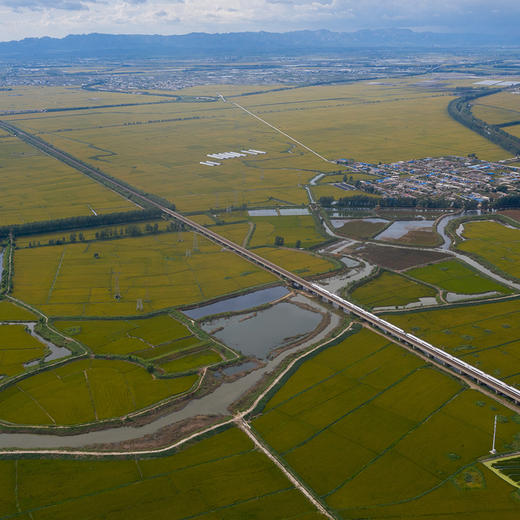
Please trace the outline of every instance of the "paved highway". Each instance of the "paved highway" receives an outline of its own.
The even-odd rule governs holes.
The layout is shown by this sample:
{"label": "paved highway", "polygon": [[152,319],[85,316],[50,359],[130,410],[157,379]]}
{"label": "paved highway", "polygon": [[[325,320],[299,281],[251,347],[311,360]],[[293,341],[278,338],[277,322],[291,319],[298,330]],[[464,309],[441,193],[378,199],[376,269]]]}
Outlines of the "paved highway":
{"label": "paved highway", "polygon": [[171,209],[166,207],[135,190],[126,184],[120,183],[102,172],[85,164],[42,140],[7,123],[0,121],[1,127],[50,155],[99,180],[105,184],[110,184],[155,207],[209,239],[272,273],[296,287],[318,296],[336,307],[354,315],[381,331],[386,335],[412,348],[438,363],[442,364],[453,372],[467,377],[479,384],[511,400],[518,405],[520,401],[520,390],[509,385],[436,347],[356,305],[330,292],[316,284],[308,281],[233,242]]}

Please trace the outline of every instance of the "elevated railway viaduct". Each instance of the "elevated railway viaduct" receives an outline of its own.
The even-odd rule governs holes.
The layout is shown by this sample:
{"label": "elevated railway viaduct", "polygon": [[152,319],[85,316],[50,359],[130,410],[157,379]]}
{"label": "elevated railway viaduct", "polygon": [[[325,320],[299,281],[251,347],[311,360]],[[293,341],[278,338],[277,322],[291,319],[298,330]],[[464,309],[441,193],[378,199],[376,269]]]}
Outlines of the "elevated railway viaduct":
{"label": "elevated railway viaduct", "polygon": [[247,249],[233,242],[149,197],[141,193],[125,183],[121,183],[97,169],[85,164],[67,153],[58,149],[42,140],[4,121],[0,121],[0,127],[46,153],[106,185],[110,185],[120,192],[131,194],[134,199],[138,199],[161,210],[165,214],[182,223],[217,244],[270,272],[291,285],[321,298],[335,307],[355,316],[394,340],[416,351],[442,365],[454,373],[465,377],[507,399],[513,401],[516,405],[520,405],[520,390],[486,373],[433,345],[399,328],[383,319],[311,282],[300,277]]}

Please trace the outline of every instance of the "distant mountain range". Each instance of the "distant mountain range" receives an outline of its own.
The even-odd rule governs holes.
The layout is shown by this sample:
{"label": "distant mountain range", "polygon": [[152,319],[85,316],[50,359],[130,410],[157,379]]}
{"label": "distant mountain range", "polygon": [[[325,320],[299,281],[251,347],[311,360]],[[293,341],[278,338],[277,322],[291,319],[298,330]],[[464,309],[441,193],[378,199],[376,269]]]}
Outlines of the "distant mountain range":
{"label": "distant mountain range", "polygon": [[61,39],[47,37],[39,38],[28,38],[18,41],[0,42],[0,58],[29,60],[42,58],[50,59],[103,58],[151,58],[156,57],[185,58],[212,57],[292,56],[327,53],[343,54],[353,49],[386,47],[393,48],[411,48],[424,49],[485,46],[520,46],[520,32],[515,36],[502,36],[467,34],[444,34],[428,32],[416,32],[405,29],[390,29],[388,30],[364,30],[348,33],[333,32],[326,30],[289,32],[285,33],[251,32],[217,34],[199,33],[167,36],[155,35],[118,35],[93,33],[85,35],[70,35]]}

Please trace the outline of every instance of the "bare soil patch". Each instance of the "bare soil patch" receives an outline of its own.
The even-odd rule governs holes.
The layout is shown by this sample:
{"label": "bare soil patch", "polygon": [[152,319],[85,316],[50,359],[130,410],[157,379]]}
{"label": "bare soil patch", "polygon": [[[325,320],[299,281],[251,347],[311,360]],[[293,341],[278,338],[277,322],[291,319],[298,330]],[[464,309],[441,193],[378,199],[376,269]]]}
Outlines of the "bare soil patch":
{"label": "bare soil patch", "polygon": [[397,270],[404,270],[412,267],[426,264],[440,260],[448,257],[450,255],[435,251],[419,250],[400,247],[381,246],[374,244],[367,244],[360,246],[354,246],[349,249],[349,254],[359,257],[372,264],[378,265],[382,267]]}

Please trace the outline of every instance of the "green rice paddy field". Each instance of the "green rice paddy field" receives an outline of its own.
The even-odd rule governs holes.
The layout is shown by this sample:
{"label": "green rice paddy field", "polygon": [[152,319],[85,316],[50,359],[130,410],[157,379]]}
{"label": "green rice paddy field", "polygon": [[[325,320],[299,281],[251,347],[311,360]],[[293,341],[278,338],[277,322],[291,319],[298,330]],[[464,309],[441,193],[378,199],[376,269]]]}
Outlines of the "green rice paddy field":
{"label": "green rice paddy field", "polygon": [[520,310],[520,299],[506,302],[472,305],[461,307],[387,316],[390,321],[439,347],[444,349],[483,370],[512,384],[520,384],[520,322],[518,318]]}
{"label": "green rice paddy field", "polygon": [[514,229],[503,225],[497,222],[487,221],[482,222],[465,222],[463,235],[466,240],[458,244],[457,247],[460,251],[472,253],[482,258],[492,264],[505,273],[516,278],[520,278],[520,229]]}
{"label": "green rice paddy field", "polygon": [[478,273],[457,260],[448,260],[442,262],[429,265],[424,267],[408,270],[406,274],[412,277],[434,285],[447,291],[462,294],[475,294],[495,291],[504,294],[508,294],[512,291],[504,286],[492,280],[479,275]]}
{"label": "green rice paddy field", "polygon": [[12,376],[24,372],[24,363],[43,358],[46,351],[46,347],[26,331],[24,325],[0,325],[0,374],[6,376]]}
{"label": "green rice paddy field", "polygon": [[181,394],[190,390],[198,379],[197,374],[167,379],[158,379],[147,372],[143,367],[126,361],[91,359],[71,362],[58,368],[31,376],[3,390],[0,405],[0,421],[18,424],[43,425],[70,425],[86,423],[123,416],[131,412],[145,408],[161,400]]}
{"label": "green rice paddy field", "polygon": [[0,142],[0,184],[2,188],[2,197],[0,203],[1,225],[15,224],[83,215],[91,215],[94,211],[98,213],[107,213],[137,209],[135,205],[59,161],[44,154],[15,137],[1,137]]}
{"label": "green rice paddy field", "polygon": [[497,403],[428,365],[412,354],[369,331],[362,330],[305,362],[268,402],[263,413],[253,421],[254,428],[291,468],[342,518],[404,518],[461,519],[517,518],[520,505],[511,487],[475,460],[489,451],[494,415],[499,413],[503,417],[498,432],[498,450],[511,450],[520,446],[520,417]]}
{"label": "green rice paddy field", "polygon": [[7,300],[0,300],[0,321],[36,321],[36,316],[32,313],[21,307]]}
{"label": "green rice paddy field", "polygon": [[96,320],[54,321],[52,325],[67,335],[81,342],[97,355],[112,355],[137,357],[148,362],[152,362],[155,367],[169,374],[191,371],[220,362],[223,359],[208,339],[201,339],[188,328],[168,314],[162,314],[151,318],[123,320]]}
{"label": "green rice paddy field", "polygon": [[141,519],[146,518],[177,520],[196,518],[207,520],[255,519],[286,520],[318,520],[322,518],[307,500],[264,455],[254,449],[252,443],[240,430],[233,428],[200,442],[173,455],[157,458],[138,457],[130,460],[81,461],[77,460],[0,460],[0,519],[5,520],[12,518],[32,518],[36,520],[67,520],[78,517],[79,511],[83,519],[109,518],[113,520]]}
{"label": "green rice paddy field", "polygon": [[354,300],[365,306],[370,307],[400,306],[415,302],[424,297],[434,297],[438,294],[435,289],[413,281],[401,275],[385,271],[375,278],[355,289],[350,295]]}
{"label": "green rice paddy field", "polygon": [[[192,233],[163,233],[156,235],[16,250],[15,256],[14,296],[35,306],[52,316],[125,316],[139,314],[138,307],[139,299],[144,313],[180,305],[186,305],[275,281],[275,277],[233,254],[220,248],[199,236],[194,243]],[[282,249],[260,248],[255,252],[291,270],[307,276],[337,268],[332,262],[309,253]]]}
{"label": "green rice paddy field", "polygon": [[201,341],[184,325],[166,314],[152,317],[153,318],[129,320],[92,320],[70,321],[56,321],[52,324],[67,335],[75,338],[91,349],[95,354],[115,354],[120,355],[135,354],[152,355],[155,350],[162,345],[170,345],[172,353],[177,350],[176,345],[179,344],[181,349],[187,346],[196,344]]}

